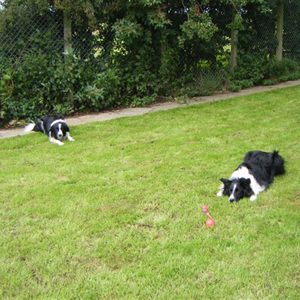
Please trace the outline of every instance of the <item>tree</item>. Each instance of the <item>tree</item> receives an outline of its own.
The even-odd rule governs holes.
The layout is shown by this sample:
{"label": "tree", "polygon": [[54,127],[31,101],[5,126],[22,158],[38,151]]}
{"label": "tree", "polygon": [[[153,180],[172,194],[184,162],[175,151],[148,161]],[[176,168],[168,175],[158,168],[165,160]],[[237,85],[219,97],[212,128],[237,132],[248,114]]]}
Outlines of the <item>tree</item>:
{"label": "tree", "polygon": [[230,61],[230,72],[233,73],[237,65],[238,45],[238,36],[239,30],[241,27],[241,21],[242,23],[241,17],[234,7],[233,8],[233,20],[231,24],[231,37],[230,42],[231,46]]}
{"label": "tree", "polygon": [[229,63],[230,72],[233,73],[237,65],[238,49],[238,38],[239,30],[242,29],[242,23],[243,21],[241,15],[241,10],[243,6],[247,4],[247,0],[225,0],[223,1],[225,4],[229,4],[231,5],[232,15],[232,20],[230,25],[229,23],[229,27],[231,31],[230,42],[231,47],[230,58],[230,65]]}
{"label": "tree", "polygon": [[276,59],[277,61],[281,61],[282,60],[283,48],[283,32],[284,14],[284,4],[283,0],[278,0],[277,7],[276,26],[276,36],[277,40],[276,55]]}

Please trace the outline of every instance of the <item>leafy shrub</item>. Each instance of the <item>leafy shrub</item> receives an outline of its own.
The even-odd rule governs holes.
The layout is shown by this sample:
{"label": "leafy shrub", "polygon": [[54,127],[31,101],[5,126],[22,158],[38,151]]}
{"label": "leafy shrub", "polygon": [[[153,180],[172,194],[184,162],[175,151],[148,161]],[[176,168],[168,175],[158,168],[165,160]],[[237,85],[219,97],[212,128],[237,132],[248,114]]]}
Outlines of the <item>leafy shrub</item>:
{"label": "leafy shrub", "polygon": [[234,91],[238,91],[239,89],[248,88],[258,84],[268,85],[272,85],[282,81],[293,80],[300,78],[300,65],[296,62],[288,59],[284,59],[281,61],[276,61],[274,58],[268,61],[264,59],[253,56],[248,55],[241,58],[232,78],[229,90]]}
{"label": "leafy shrub", "polygon": [[263,80],[262,84],[265,85],[274,85],[278,83],[279,82],[278,79],[267,79]]}
{"label": "leafy shrub", "polygon": [[263,71],[264,73],[264,79],[279,79],[277,80],[282,81],[293,80],[299,78],[300,72],[300,67],[299,63],[289,59],[284,59],[280,61],[276,61],[275,59],[271,59],[266,65]]}
{"label": "leafy shrub", "polygon": [[214,71],[210,71],[200,72],[192,77],[187,76],[183,78],[180,82],[181,88],[175,92],[175,94],[182,95],[190,97],[201,96],[206,96],[211,95],[215,92],[221,89],[226,85],[227,79],[227,73],[220,70]]}
{"label": "leafy shrub", "polygon": [[196,37],[201,40],[210,41],[212,37],[217,30],[217,26],[212,22],[211,18],[208,13],[205,13],[199,14],[192,11],[191,10],[191,14],[192,18],[190,18],[181,25],[182,35],[178,38],[180,47],[184,47],[183,46],[186,41],[190,41],[194,39]]}
{"label": "leafy shrub", "polygon": [[61,56],[53,55],[49,60],[49,56],[42,53],[36,53],[34,54],[27,54],[19,65],[13,65],[4,69],[1,75],[0,87],[1,107],[1,113],[2,121],[8,121],[12,119],[31,119],[37,116],[53,112],[57,112],[65,114],[69,114],[76,111],[87,110],[98,110],[106,106],[104,105],[99,105],[99,99],[102,95],[100,90],[96,86],[92,86],[88,83],[93,82],[96,75],[95,68],[87,61],[83,64],[80,59],[73,55],[69,57],[66,64]]}
{"label": "leafy shrub", "polygon": [[237,86],[238,86],[242,89],[249,88],[254,86],[254,82],[250,79],[250,80],[245,79],[243,80],[234,80],[234,84]]}
{"label": "leafy shrub", "polygon": [[121,83],[122,81],[119,73],[116,68],[110,68],[102,72],[98,73],[93,83],[94,87],[98,90],[98,93],[93,96],[97,98],[93,100],[94,102],[94,107],[99,110],[101,109],[118,105],[121,105],[120,100],[122,95],[120,94],[121,88]]}
{"label": "leafy shrub", "polygon": [[0,69],[0,112],[1,123],[7,122],[13,119],[33,119],[37,116],[56,112],[67,115],[78,111],[99,111],[105,108],[126,105],[146,105],[155,101],[159,87],[157,79],[156,69],[152,67],[152,62],[150,57],[146,59],[148,50],[142,46],[136,56],[135,64],[128,64],[128,57],[114,57],[114,61],[109,64],[109,68],[105,68],[92,58],[83,60],[72,54],[64,61],[63,57],[56,55],[52,55],[41,53],[31,53],[24,56],[18,64],[1,64]]}
{"label": "leafy shrub", "polygon": [[265,65],[266,61],[266,60],[263,55],[242,55],[238,61],[238,65],[235,70],[234,73],[233,77],[233,81],[239,81],[240,83],[244,81],[245,80],[247,80],[247,85],[249,86],[256,85],[262,82],[263,76],[264,78],[263,71],[263,66]]}
{"label": "leafy shrub", "polygon": [[242,88],[240,84],[239,86],[239,84],[235,82],[231,82],[228,87],[228,90],[232,92],[239,92],[241,89]]}
{"label": "leafy shrub", "polygon": [[159,83],[158,81],[159,87],[159,93],[162,95],[168,95],[172,89],[173,90],[176,86],[177,82],[178,73],[180,73],[179,66],[180,57],[179,53],[179,49],[175,45],[169,46],[171,45],[164,45],[165,49],[161,54],[160,62],[160,66],[158,71]]}
{"label": "leafy shrub", "polygon": [[123,54],[115,55],[113,60],[108,63],[109,67],[106,72],[109,72],[106,74],[114,74],[113,84],[110,89],[106,89],[108,93],[114,93],[108,96],[111,98],[114,97],[116,105],[135,105],[135,103],[145,104],[149,103],[150,98],[154,99],[156,96],[159,88],[157,72],[157,66],[155,65],[154,54],[151,44],[145,43],[139,49]]}
{"label": "leafy shrub", "polygon": [[142,97],[133,97],[135,98],[131,99],[130,104],[132,107],[145,106],[149,105],[155,102],[157,95],[155,94],[151,94],[153,95]]}

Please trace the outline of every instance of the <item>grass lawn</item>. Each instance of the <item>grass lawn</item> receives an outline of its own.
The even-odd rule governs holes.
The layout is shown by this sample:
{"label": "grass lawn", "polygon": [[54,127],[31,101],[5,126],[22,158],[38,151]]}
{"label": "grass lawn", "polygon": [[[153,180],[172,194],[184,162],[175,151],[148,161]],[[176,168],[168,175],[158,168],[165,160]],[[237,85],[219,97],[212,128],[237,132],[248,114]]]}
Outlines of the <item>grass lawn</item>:
{"label": "grass lawn", "polygon": [[[0,298],[52,299],[147,298],[167,299],[299,299],[300,265],[299,229],[300,167],[300,86],[218,102],[104,122],[72,127],[72,135],[77,141],[60,147],[49,143],[46,137],[38,133],[0,141],[0,267]],[[257,149],[268,151],[279,149],[286,162],[287,174],[276,178],[270,189],[262,193],[255,203],[245,199],[236,204],[230,204],[227,199],[215,197],[222,177],[227,177],[241,161],[245,152]],[[212,215],[217,220],[216,228],[209,230],[204,228],[205,218],[201,211],[201,204],[208,204]]]}

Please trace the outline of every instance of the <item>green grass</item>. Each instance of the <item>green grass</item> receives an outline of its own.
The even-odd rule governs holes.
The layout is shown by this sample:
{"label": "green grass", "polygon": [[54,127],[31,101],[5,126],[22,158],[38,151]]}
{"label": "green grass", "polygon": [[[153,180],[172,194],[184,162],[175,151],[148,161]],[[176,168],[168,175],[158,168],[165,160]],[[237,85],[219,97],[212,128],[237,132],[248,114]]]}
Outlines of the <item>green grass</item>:
{"label": "green grass", "polygon": [[[48,299],[150,298],[165,299],[299,299],[299,266],[300,128],[300,86],[218,102],[100,123],[94,123],[72,128],[72,135],[77,140],[62,147],[50,144],[44,135],[34,134],[0,141],[0,192],[0,294],[1,298]],[[270,189],[261,194],[255,203],[245,199],[236,204],[229,204],[226,198],[215,197],[220,184],[219,178],[229,176],[247,151],[256,149],[271,151],[278,148],[286,161],[287,175],[276,178]],[[204,229],[205,218],[201,212],[201,204],[207,204],[218,225],[212,230]]]}

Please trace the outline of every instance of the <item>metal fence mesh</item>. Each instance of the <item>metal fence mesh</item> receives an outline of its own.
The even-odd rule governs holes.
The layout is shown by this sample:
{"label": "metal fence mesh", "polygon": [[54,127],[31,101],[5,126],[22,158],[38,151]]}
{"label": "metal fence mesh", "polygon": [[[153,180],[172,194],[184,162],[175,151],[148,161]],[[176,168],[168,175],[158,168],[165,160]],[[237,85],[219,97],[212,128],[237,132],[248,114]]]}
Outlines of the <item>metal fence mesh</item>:
{"label": "metal fence mesh", "polygon": [[284,20],[289,20],[289,22],[285,22],[284,31],[283,43],[284,47],[284,55],[286,58],[290,58],[295,60],[300,61],[300,32],[299,11],[295,6],[291,4],[292,5],[287,5],[285,8]]}
{"label": "metal fence mesh", "polygon": [[[36,14],[31,12],[30,18],[26,17],[20,18],[14,18],[12,22],[0,27],[0,59],[2,64],[17,64],[29,53],[36,52],[43,53],[50,53],[53,55],[63,56],[64,47],[63,26],[63,16],[62,12],[49,10],[43,14]],[[295,22],[288,22],[285,24],[284,39],[284,57],[295,59],[300,61],[300,40],[298,31],[299,29],[299,16],[297,14],[298,10],[293,9],[293,5],[287,5],[285,9],[285,20],[295,20]],[[95,48],[93,42],[93,32],[86,26],[82,26],[74,22],[72,33],[72,45],[74,53],[84,61],[88,56],[95,55]],[[256,31],[252,28],[246,28],[243,33],[246,36],[253,36],[253,45],[256,45],[256,50],[267,46],[266,44],[270,45],[270,41],[273,40],[273,53],[276,45],[274,30],[274,19],[269,22],[267,26],[264,25]],[[182,70],[189,70],[189,66],[196,65],[195,57],[187,55],[181,58]],[[110,34],[102,46],[106,52],[113,39],[113,29],[109,29]],[[211,77],[213,73],[222,78],[222,75],[212,69],[210,72],[205,71],[202,75],[201,79]]]}
{"label": "metal fence mesh", "polygon": [[0,30],[0,55],[2,58],[6,58],[17,61],[21,59],[25,54],[40,51],[44,51],[62,54],[64,45],[63,36],[63,29],[62,16],[49,13],[44,15],[36,15],[29,19],[27,18],[20,19],[6,25],[4,30]]}

